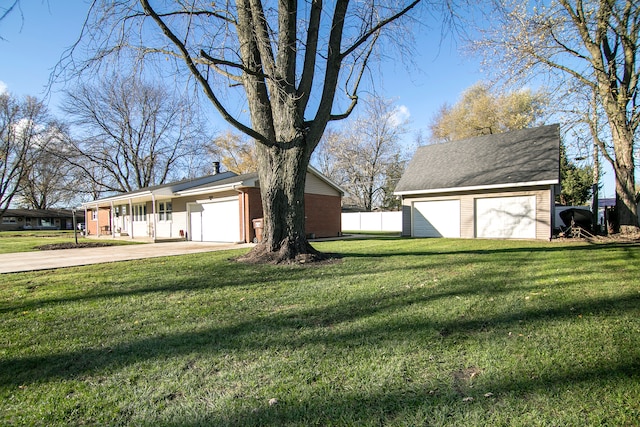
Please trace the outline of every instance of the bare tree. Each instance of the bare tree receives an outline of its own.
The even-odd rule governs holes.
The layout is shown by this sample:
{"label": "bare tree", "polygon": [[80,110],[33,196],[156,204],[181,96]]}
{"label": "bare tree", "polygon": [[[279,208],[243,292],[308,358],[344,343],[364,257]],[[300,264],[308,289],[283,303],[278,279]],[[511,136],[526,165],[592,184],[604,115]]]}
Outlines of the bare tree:
{"label": "bare tree", "polygon": [[85,177],[97,184],[101,191],[114,192],[127,192],[146,187],[165,183],[168,179],[178,177],[181,161],[203,153],[205,137],[202,127],[186,100],[174,95],[160,86],[148,84],[137,79],[112,78],[97,85],[82,84],[67,94],[63,108],[71,121],[82,133],[70,141],[65,153],[69,162],[84,171]]}
{"label": "bare tree", "polygon": [[395,168],[402,162],[400,138],[406,131],[407,120],[391,100],[387,100],[377,97],[370,97],[365,102],[365,108],[359,117],[347,125],[342,132],[332,132],[323,142],[316,157],[322,172],[344,187],[348,193],[344,203],[351,203],[366,211],[382,206],[384,200],[387,181],[387,173]]}
{"label": "bare tree", "polygon": [[[638,61],[640,26],[640,4],[635,0],[571,0],[535,1],[520,3],[499,0],[491,16],[483,25],[492,24],[487,28],[483,28],[484,38],[475,45],[482,50],[494,69],[499,67],[505,77],[520,80],[546,75],[551,83],[557,84],[554,90],[566,100],[575,99],[573,95],[577,93],[583,98],[591,98],[597,107],[587,104],[575,110],[601,111],[606,118],[606,134],[611,143],[609,148],[601,137],[594,140],[604,157],[611,163],[616,175],[617,208],[622,232],[634,232],[638,227],[637,205],[635,199],[635,177],[634,146],[640,122],[640,106],[638,102],[638,83],[640,72]],[[599,128],[597,135],[604,135]]]}
{"label": "bare tree", "polygon": [[[348,117],[357,102],[360,83],[384,30],[397,28],[399,19],[415,7],[421,0],[391,0],[351,2],[347,0],[328,2],[318,0],[304,1],[239,0],[225,3],[205,1],[151,3],[147,0],[136,2],[102,2],[104,12],[97,19],[100,28],[105,30],[97,36],[101,41],[96,58],[125,47],[138,47],[141,54],[159,53],[178,62],[189,72],[224,119],[236,128],[255,140],[264,216],[264,240],[247,256],[255,261],[289,261],[301,256],[312,258],[321,255],[307,243],[304,227],[304,184],[311,155],[318,144],[328,122]],[[248,107],[248,117],[229,108],[225,94],[230,86],[239,90]],[[345,88],[345,103],[335,101],[338,85]],[[396,40],[407,40],[411,36],[405,33]]]}
{"label": "bare tree", "polygon": [[59,136],[57,125],[50,120],[46,107],[37,98],[27,97],[21,101],[17,100],[8,93],[0,94],[0,214],[4,213],[18,193],[21,185],[37,159],[37,153],[47,148],[51,141]]}
{"label": "bare tree", "polygon": [[21,182],[17,196],[18,203],[26,207],[36,209],[48,209],[54,207],[70,206],[77,197],[76,188],[80,183],[73,179],[73,166],[57,153],[54,145],[61,144],[68,139],[61,134],[54,144],[48,144],[52,147],[36,152],[29,168],[25,171],[25,175]]}

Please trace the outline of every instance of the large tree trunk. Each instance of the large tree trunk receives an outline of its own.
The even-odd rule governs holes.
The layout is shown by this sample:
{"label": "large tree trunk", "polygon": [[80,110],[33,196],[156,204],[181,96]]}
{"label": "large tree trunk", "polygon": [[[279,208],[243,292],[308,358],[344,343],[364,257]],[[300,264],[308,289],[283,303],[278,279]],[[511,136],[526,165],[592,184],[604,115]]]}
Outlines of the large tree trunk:
{"label": "large tree trunk", "polygon": [[[620,227],[620,233],[625,234],[632,234],[638,232],[638,215],[634,192],[635,186],[634,164],[630,147],[626,147],[626,150],[616,149],[615,169],[616,203],[616,210],[618,214],[618,220]],[[616,144],[617,147],[622,144]]]}
{"label": "large tree trunk", "polygon": [[307,240],[305,229],[305,217],[304,196],[306,173],[311,153],[303,137],[289,143],[270,146],[257,144],[259,175],[264,221],[263,240],[251,252],[240,258],[240,261],[260,263],[282,263],[315,261],[326,259],[325,255],[314,249]]}
{"label": "large tree trunk", "polygon": [[629,131],[625,121],[620,120],[618,123],[611,121],[612,134],[615,157],[614,164],[616,195],[616,209],[618,216],[618,222],[621,234],[633,234],[638,232],[638,218],[637,205],[635,199],[635,177],[633,153],[633,133]]}

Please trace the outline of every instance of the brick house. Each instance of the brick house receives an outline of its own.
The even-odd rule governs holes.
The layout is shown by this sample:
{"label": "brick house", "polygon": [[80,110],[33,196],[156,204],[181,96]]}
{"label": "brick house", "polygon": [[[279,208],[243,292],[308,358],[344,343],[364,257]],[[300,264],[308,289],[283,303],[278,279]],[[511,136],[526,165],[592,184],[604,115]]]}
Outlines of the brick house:
{"label": "brick house", "polygon": [[[238,175],[232,172],[218,173],[212,175],[138,190],[92,201],[83,204],[86,214],[86,227],[89,235],[128,236],[132,238],[151,238],[155,240],[180,239],[195,241],[230,242],[251,242],[255,240],[254,220],[262,218],[262,207],[258,177],[257,173]],[[309,167],[306,178],[305,195],[306,231],[309,236],[317,238],[339,236],[341,231],[341,199],[344,191],[314,168]]]}

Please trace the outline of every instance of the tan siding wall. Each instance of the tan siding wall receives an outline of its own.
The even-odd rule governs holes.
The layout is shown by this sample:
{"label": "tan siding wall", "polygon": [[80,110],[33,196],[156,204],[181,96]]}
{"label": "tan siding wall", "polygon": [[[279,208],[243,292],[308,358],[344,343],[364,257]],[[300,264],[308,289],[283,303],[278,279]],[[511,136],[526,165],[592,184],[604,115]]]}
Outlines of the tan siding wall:
{"label": "tan siding wall", "polygon": [[412,220],[411,206],[405,204],[403,199],[402,214],[402,236],[411,236],[411,218]]}
{"label": "tan siding wall", "polygon": [[536,239],[550,240],[552,236],[552,223],[551,200],[551,191],[546,191],[540,190],[535,192],[536,194],[536,208],[537,214]]}
{"label": "tan siding wall", "polygon": [[419,201],[442,200],[450,200],[455,199],[460,200],[460,230],[462,238],[476,238],[475,221],[475,199],[485,197],[499,197],[536,195],[536,239],[547,240],[552,237],[551,208],[552,196],[552,192],[549,187],[537,187],[532,188],[512,191],[498,190],[482,191],[467,193],[432,194],[423,196],[418,195],[409,197],[405,196],[403,199],[403,235],[411,235],[411,207],[413,202]]}
{"label": "tan siding wall", "polygon": [[460,238],[475,238],[475,197],[471,195],[465,195],[460,197],[460,222],[461,220],[460,229]]}
{"label": "tan siding wall", "polygon": [[333,196],[339,196],[339,192],[329,185],[311,173],[307,173],[305,187],[305,193],[310,194],[315,194]]}

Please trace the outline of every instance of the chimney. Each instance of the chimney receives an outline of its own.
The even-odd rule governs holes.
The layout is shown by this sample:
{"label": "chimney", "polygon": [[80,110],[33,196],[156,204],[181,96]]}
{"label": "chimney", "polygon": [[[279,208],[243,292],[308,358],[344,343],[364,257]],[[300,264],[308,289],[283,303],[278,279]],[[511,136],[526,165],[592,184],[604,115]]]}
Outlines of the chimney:
{"label": "chimney", "polygon": [[216,161],[214,162],[213,163],[213,175],[216,175],[220,173],[220,162]]}

